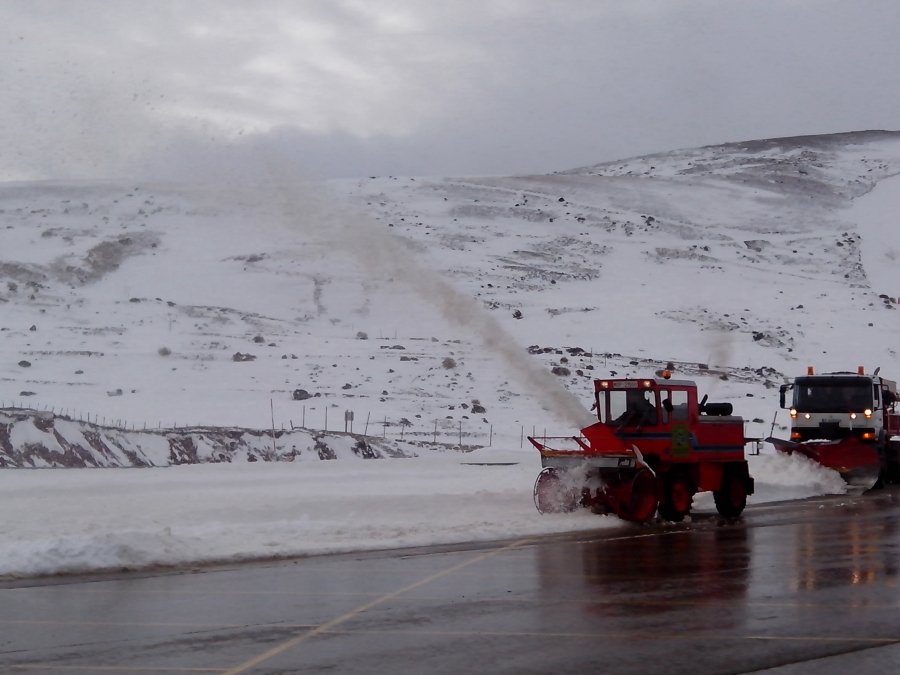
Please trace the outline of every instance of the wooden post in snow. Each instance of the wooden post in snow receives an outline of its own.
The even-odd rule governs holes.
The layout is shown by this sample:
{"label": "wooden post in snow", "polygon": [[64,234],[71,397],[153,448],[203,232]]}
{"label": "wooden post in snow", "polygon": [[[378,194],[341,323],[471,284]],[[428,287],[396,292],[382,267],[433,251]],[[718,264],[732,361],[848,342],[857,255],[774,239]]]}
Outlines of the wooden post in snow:
{"label": "wooden post in snow", "polygon": [[274,407],[273,400],[274,399],[270,398],[270,407],[271,417],[272,433],[273,461],[276,459],[277,455],[276,438],[275,434],[274,411]]}

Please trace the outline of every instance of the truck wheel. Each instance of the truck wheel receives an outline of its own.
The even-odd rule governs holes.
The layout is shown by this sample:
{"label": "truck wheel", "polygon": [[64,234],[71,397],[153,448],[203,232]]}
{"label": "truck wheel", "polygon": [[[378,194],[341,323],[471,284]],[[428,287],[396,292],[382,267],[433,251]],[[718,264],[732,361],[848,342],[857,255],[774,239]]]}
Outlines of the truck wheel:
{"label": "truck wheel", "polygon": [[664,484],[664,494],[658,510],[660,517],[671,522],[680,522],[690,513],[694,491],[689,481],[684,476],[674,476],[667,479]]}
{"label": "truck wheel", "polygon": [[718,513],[725,518],[731,519],[740,516],[746,506],[747,492],[746,484],[743,476],[736,472],[725,468],[722,483],[719,490],[714,491],[714,500]]}
{"label": "truck wheel", "polygon": [[883,460],[883,464],[881,476],[885,484],[900,484],[900,442],[892,441],[888,441],[885,446],[885,454]]}

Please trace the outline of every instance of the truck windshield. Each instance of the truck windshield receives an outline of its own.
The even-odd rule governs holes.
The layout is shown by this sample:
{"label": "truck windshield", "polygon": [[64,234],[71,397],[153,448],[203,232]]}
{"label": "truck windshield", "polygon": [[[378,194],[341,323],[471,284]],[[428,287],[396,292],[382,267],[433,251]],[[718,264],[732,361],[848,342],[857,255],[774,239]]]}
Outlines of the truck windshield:
{"label": "truck windshield", "polygon": [[827,384],[811,383],[801,384],[795,388],[795,396],[794,407],[800,412],[820,413],[831,412],[859,412],[873,407],[873,390],[870,383],[857,381],[852,381],[845,384],[832,382]]}

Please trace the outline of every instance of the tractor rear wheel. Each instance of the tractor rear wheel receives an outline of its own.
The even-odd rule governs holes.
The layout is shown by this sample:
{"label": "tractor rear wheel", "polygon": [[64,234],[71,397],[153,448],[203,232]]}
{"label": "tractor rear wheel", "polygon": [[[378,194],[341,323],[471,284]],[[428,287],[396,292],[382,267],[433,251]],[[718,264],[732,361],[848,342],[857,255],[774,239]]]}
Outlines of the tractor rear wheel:
{"label": "tractor rear wheel", "polygon": [[537,509],[541,514],[571,512],[577,508],[577,496],[574,490],[565,486],[556,470],[548,467],[544,469],[539,473],[534,486],[534,502]]}
{"label": "tractor rear wheel", "polygon": [[725,518],[738,518],[746,506],[747,494],[746,482],[741,474],[726,467],[724,473],[722,483],[719,490],[714,491],[714,500],[718,513]]}
{"label": "tractor rear wheel", "polygon": [[663,499],[659,506],[659,514],[663,519],[673,522],[680,522],[690,513],[694,491],[688,479],[683,476],[671,476],[665,480]]}

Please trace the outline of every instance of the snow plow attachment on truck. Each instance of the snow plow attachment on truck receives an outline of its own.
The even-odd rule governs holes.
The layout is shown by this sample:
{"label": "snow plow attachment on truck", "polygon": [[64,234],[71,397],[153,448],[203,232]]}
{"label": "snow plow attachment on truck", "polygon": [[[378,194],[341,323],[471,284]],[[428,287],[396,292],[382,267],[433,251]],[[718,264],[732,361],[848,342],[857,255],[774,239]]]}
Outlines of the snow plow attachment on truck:
{"label": "snow plow attachment on truck", "polygon": [[854,437],[849,437],[833,440],[813,440],[802,442],[797,442],[771,437],[764,439],[770,443],[780,452],[790,455],[796,452],[830,469],[836,470],[848,485],[866,490],[871,489],[877,485],[882,469],[882,463],[876,446],[871,443],[866,443]]}

